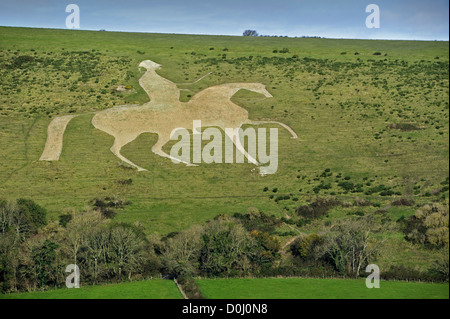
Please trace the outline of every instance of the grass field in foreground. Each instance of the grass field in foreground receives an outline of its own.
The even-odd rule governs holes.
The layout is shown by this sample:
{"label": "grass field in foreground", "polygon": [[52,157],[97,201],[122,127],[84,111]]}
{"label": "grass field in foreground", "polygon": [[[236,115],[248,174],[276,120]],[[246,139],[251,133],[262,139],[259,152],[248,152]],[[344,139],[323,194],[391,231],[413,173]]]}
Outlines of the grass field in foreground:
{"label": "grass field in foreground", "polygon": [[368,289],[365,284],[365,280],[317,279],[293,278],[286,279],[276,278],[263,278],[261,279],[199,279],[197,282],[203,295],[209,299],[442,299],[449,298],[449,285],[445,284],[389,281],[381,281],[379,289]]}
{"label": "grass field in foreground", "polygon": [[[449,299],[449,284],[390,281],[382,281],[379,289],[367,289],[364,280],[320,279],[292,278],[276,278],[242,279],[199,279],[197,282],[203,295],[208,299]],[[5,295],[0,295],[0,299],[130,299],[181,299],[181,295],[172,281],[166,280],[148,280],[144,281],[96,286],[88,286],[77,289],[58,289],[41,292],[21,293]]]}
{"label": "grass field in foreground", "polygon": [[115,284],[111,284],[99,286],[90,286],[82,287],[79,289],[69,289],[65,288],[46,291],[42,292],[20,293],[5,295],[0,294],[0,299],[179,299],[183,298],[173,282],[168,280],[157,280],[148,280],[144,281]]}

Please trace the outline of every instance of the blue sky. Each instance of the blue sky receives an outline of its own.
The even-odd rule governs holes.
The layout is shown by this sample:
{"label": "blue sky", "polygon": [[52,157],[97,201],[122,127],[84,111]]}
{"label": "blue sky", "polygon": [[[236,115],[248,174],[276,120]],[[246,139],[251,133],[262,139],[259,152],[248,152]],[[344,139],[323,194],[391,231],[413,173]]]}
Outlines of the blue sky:
{"label": "blue sky", "polygon": [[[65,21],[68,14],[64,10],[69,3],[77,4],[80,9],[80,27],[85,30],[133,31],[140,32],[239,35],[246,29],[255,29],[259,34],[298,36],[318,36],[335,38],[387,39],[436,40],[449,40],[449,0],[347,0],[343,1],[331,0],[211,0],[47,0],[0,0],[0,26],[14,26],[56,28],[66,28]],[[368,29],[365,25],[366,17],[370,14],[365,12],[366,6],[373,3],[380,7],[381,28],[377,29]]]}

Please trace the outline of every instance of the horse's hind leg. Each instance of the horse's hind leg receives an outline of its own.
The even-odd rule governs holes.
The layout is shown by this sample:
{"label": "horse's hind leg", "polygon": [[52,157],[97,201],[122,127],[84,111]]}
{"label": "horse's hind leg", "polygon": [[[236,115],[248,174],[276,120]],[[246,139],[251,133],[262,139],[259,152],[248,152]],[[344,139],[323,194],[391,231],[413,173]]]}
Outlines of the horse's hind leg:
{"label": "horse's hind leg", "polygon": [[156,144],[152,147],[152,151],[159,156],[171,159],[174,162],[187,164],[185,165],[190,166],[197,166],[197,165],[187,162],[184,161],[171,156],[163,151],[162,148],[166,143],[170,141],[170,137],[167,135],[163,133],[159,133],[158,136],[158,140]]}
{"label": "horse's hind leg", "polygon": [[259,162],[255,159],[249,154],[248,153],[242,145],[240,141],[239,130],[239,128],[235,129],[233,134],[225,129],[225,133],[228,137],[233,143],[236,147],[237,151],[241,152],[248,160],[251,164],[259,165]]}
{"label": "horse's hind leg", "polygon": [[147,170],[135,164],[123,156],[120,152],[121,148],[130,142],[130,140],[123,140],[119,138],[116,137],[116,138],[113,145],[110,149],[114,155],[115,155],[124,162],[125,162],[134,167],[138,169],[138,171],[145,171]]}
{"label": "horse's hind leg", "polygon": [[291,138],[295,139],[298,138],[298,137],[294,130],[287,125],[283,123],[276,121],[258,121],[248,120],[244,123],[253,125],[270,124],[277,124],[285,128],[286,129],[290,132],[292,136]]}

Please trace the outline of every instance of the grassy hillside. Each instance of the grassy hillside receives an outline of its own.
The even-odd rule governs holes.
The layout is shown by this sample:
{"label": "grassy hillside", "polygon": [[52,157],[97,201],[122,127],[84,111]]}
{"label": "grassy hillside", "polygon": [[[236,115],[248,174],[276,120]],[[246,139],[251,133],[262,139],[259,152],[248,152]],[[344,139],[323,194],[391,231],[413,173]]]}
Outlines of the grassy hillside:
{"label": "grassy hillside", "polygon": [[[449,42],[347,40],[295,38],[262,38],[80,31],[0,27],[0,201],[28,197],[48,210],[49,226],[43,232],[53,237],[52,228],[62,213],[91,206],[96,198],[119,198],[125,206],[116,210],[115,222],[139,223],[148,238],[166,240],[196,224],[202,224],[218,215],[261,211],[277,218],[277,225],[270,235],[283,248],[274,252],[281,264],[290,260],[289,245],[300,233],[305,235],[332,232],[340,221],[371,215],[375,224],[383,229],[374,236],[385,241],[378,264],[383,271],[399,265],[391,273],[402,274],[405,266],[414,273],[426,272],[440,255],[439,249],[405,240],[402,222],[424,205],[439,202],[448,210],[449,144]],[[272,120],[282,122],[293,128],[300,138],[293,140],[287,131],[279,127],[279,166],[276,174],[261,177],[253,164],[202,164],[196,168],[177,165],[152,153],[151,148],[158,138],[155,134],[143,134],[122,149],[122,155],[149,171],[138,172],[123,163],[109,151],[114,137],[92,127],[93,112],[121,105],[146,103],[149,98],[137,82],[144,72],[138,68],[140,62],[149,59],[161,64],[160,75],[176,83],[181,92],[180,100],[186,102],[203,89],[215,85],[234,82],[261,82],[274,97],[266,98],[253,92],[241,90],[231,100],[246,109],[251,120]],[[333,297],[340,294],[337,287],[344,287],[351,298],[448,298],[448,286],[385,282],[386,289],[369,290],[359,281],[289,281],[260,280],[198,281],[202,292],[209,298],[246,298],[260,292],[260,298],[268,298],[264,291],[276,293],[273,298]],[[59,162],[39,162],[47,136],[47,127],[54,117],[70,114],[79,116],[70,121],[64,136],[64,146]],[[107,295],[118,299],[115,288],[125,292],[129,288],[133,298],[175,298],[176,290],[159,295],[146,288],[151,281],[116,286],[90,287],[80,290],[64,290],[70,299],[92,291],[92,299],[109,289]],[[315,204],[317,197],[327,197],[337,201],[318,218],[306,224],[298,215],[297,208]],[[169,142],[164,148],[168,153],[175,142]],[[307,289],[299,291],[297,286],[305,283]],[[126,87],[124,91],[115,90],[120,85]],[[51,298],[57,291],[45,293]],[[243,295],[228,295],[237,291]],[[173,284],[156,281],[160,285]]]}
{"label": "grassy hillside", "polygon": [[0,293],[0,299],[181,299],[182,297],[179,291],[173,281],[165,280],[145,280],[147,281],[132,282],[116,284],[111,284],[99,286],[92,286],[82,287],[78,289],[70,289],[64,288],[60,289],[50,290],[43,292],[17,293],[4,295]]}
{"label": "grassy hillside", "polygon": [[448,284],[415,283],[409,282],[381,282],[378,289],[368,289],[363,280],[318,279],[295,278],[285,279],[268,278],[264,279],[219,279],[215,280],[207,279],[197,280],[199,286],[203,294],[206,298],[217,299],[448,299],[449,293],[449,288]]}
{"label": "grassy hillside", "polygon": [[[0,198],[14,198],[26,195],[49,209],[54,219],[67,207],[83,208],[93,197],[120,195],[133,203],[116,218],[125,221],[140,221],[149,233],[156,231],[164,233],[185,228],[192,223],[202,222],[220,213],[231,213],[252,207],[281,216],[314,195],[315,186],[331,184],[329,189],[319,190],[319,194],[335,194],[342,197],[366,196],[383,200],[389,199],[378,194],[364,195],[372,186],[385,184],[396,193],[415,197],[419,202],[442,196],[440,184],[448,175],[448,42],[332,40],[328,39],[253,38],[236,37],[124,33],[14,28],[1,27],[0,33],[1,96],[0,101],[1,148],[0,153]],[[92,113],[76,118],[68,125],[60,162],[37,162],[46,140],[46,128],[52,117],[65,114],[82,114],[116,105],[145,102],[148,98],[137,83],[140,76],[137,65],[143,59],[150,59],[164,65],[159,74],[177,83],[192,82],[209,72],[213,73],[194,85],[178,85],[191,91],[182,91],[182,101],[211,85],[239,81],[264,83],[275,98],[263,99],[257,94],[240,91],[233,100],[248,110],[252,119],[269,119],[281,121],[291,126],[299,135],[299,140],[290,140],[287,132],[280,128],[279,147],[279,169],[276,175],[262,177],[251,171],[254,165],[202,165],[196,168],[176,165],[153,154],[150,149],[157,136],[145,133],[124,148],[124,155],[149,170],[141,173],[125,168],[109,150],[113,138],[90,125]],[[289,200],[276,203],[263,188],[278,188],[278,194],[289,195]],[[338,176],[351,178],[351,182],[362,187],[350,191],[340,188]],[[129,85],[133,88],[123,93],[112,90],[118,84]],[[388,125],[412,123],[412,128],[396,129]],[[133,184],[124,186],[116,181],[130,178]],[[320,175],[328,167],[332,176]],[[290,49],[288,53],[280,53],[284,48]]]}

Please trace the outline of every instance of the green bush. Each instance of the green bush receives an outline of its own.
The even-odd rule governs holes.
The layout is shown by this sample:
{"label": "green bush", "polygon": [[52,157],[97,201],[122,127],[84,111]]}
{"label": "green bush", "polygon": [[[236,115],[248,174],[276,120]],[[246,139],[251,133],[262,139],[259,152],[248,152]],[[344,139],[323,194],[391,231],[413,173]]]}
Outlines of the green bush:
{"label": "green bush", "polygon": [[46,217],[47,213],[46,210],[37,204],[33,200],[25,199],[19,199],[14,202],[0,201],[0,233],[5,232],[14,231],[16,235],[23,239],[34,233],[36,233],[38,229],[46,225],[47,221]]}
{"label": "green bush", "polygon": [[62,227],[66,227],[68,223],[72,220],[72,215],[70,214],[63,214],[59,216],[59,223]]}
{"label": "green bush", "polygon": [[297,239],[291,244],[290,249],[293,255],[299,257],[304,260],[318,259],[318,256],[314,253],[315,248],[323,243],[323,239],[317,234],[312,234],[310,235],[303,236]]}
{"label": "green bush", "polygon": [[391,265],[389,269],[381,273],[381,280],[391,280],[414,281],[446,281],[445,276],[437,274],[432,271],[422,271],[409,267],[401,265]]}
{"label": "green bush", "polygon": [[351,182],[345,181],[341,181],[343,182],[338,183],[338,186],[342,188],[347,191],[350,191],[354,189],[354,184]]}
{"label": "green bush", "polygon": [[439,247],[449,246],[449,210],[448,206],[437,204],[426,205],[416,211],[415,215],[411,216],[403,221],[403,230],[406,239],[414,243],[423,244]]}
{"label": "green bush", "polygon": [[17,206],[18,204],[20,210],[22,210],[25,214],[29,216],[31,221],[34,226],[38,228],[43,226],[47,224],[46,216],[47,212],[44,208],[35,203],[33,200],[27,199],[18,199],[17,202]]}
{"label": "green bush", "polygon": [[340,201],[332,197],[328,197],[326,198],[319,198],[310,204],[302,206],[296,209],[296,213],[301,217],[309,219],[313,219],[318,218],[324,215],[332,208],[341,204]]}

